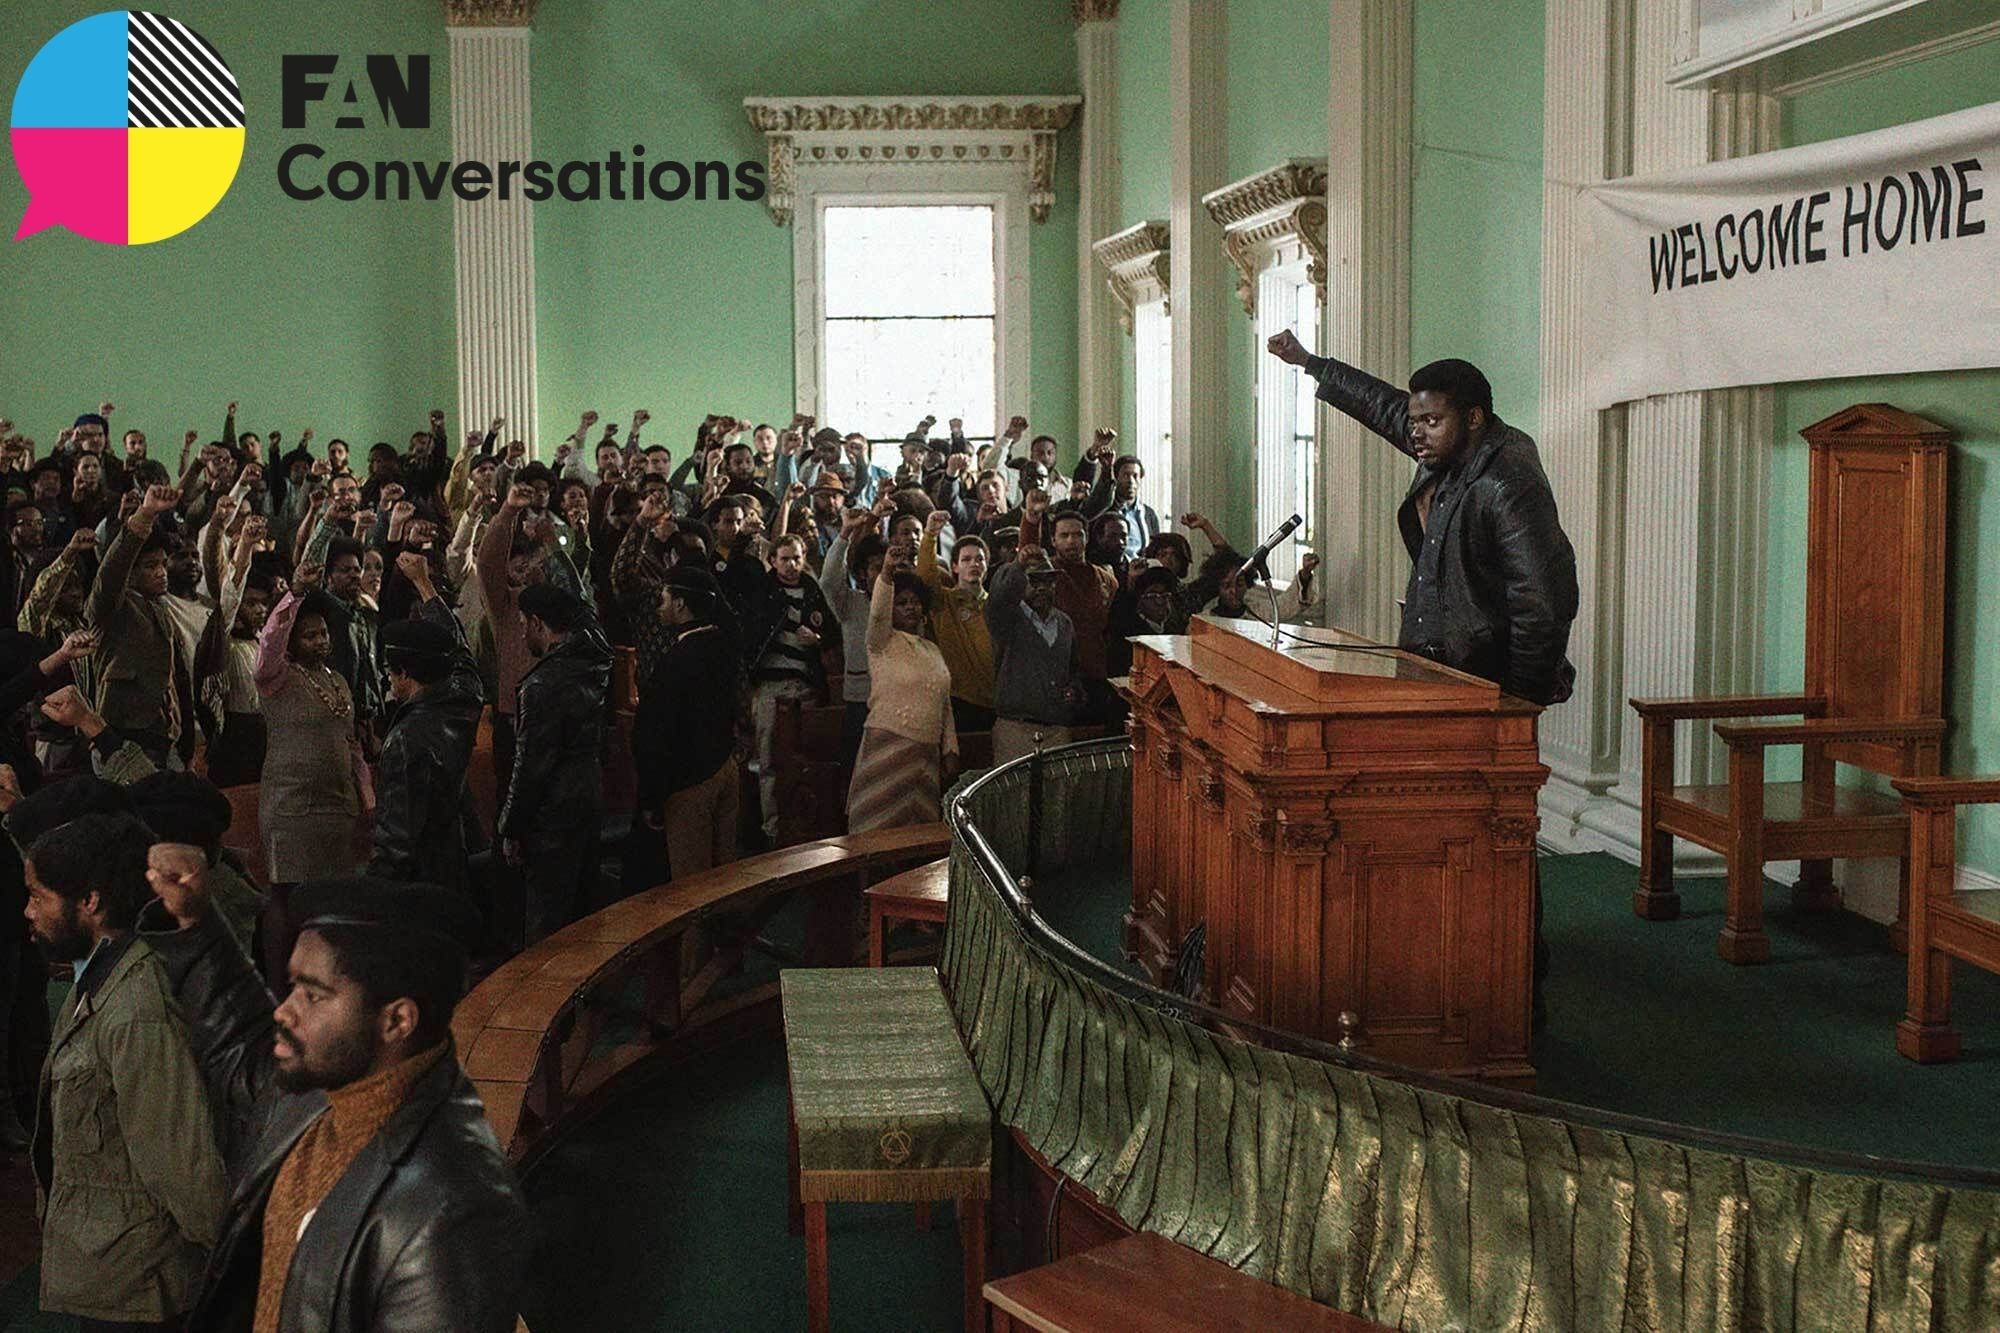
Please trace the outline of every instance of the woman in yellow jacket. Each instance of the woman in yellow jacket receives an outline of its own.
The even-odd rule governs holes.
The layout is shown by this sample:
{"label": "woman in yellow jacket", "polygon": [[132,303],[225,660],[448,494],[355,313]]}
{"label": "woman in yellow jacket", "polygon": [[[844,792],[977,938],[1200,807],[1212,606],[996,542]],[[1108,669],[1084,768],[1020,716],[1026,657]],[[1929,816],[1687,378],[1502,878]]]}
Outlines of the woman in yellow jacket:
{"label": "woman in yellow jacket", "polygon": [[994,719],[995,662],[984,612],[986,595],[985,580],[991,554],[980,536],[962,535],[954,542],[949,577],[938,562],[939,538],[950,517],[946,510],[934,510],[928,519],[916,561],[916,574],[934,591],[930,617],[934,639],[950,671],[954,720],[958,733],[991,731]]}

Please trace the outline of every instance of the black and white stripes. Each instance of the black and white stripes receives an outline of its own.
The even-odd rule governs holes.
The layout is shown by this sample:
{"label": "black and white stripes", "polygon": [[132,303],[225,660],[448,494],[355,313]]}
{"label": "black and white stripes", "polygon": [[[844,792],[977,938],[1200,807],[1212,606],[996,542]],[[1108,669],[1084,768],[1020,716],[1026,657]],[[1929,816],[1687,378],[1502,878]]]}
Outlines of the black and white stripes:
{"label": "black and white stripes", "polygon": [[149,12],[128,12],[128,125],[137,128],[244,128],[244,110],[235,77],[218,53],[198,34],[177,20]]}

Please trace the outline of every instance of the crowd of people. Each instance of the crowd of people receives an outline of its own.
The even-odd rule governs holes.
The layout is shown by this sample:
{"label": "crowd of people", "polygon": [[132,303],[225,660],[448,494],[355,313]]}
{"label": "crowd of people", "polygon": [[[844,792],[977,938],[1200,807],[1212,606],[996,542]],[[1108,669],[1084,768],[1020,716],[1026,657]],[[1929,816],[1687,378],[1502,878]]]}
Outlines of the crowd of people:
{"label": "crowd of people", "polygon": [[[606,900],[601,844],[617,663],[628,658],[638,700],[630,731],[636,798],[622,881],[642,886],[707,869],[779,834],[778,716],[784,701],[843,705],[850,830],[936,821],[968,736],[983,735],[995,763],[1119,722],[1132,636],[1184,632],[1192,614],[1299,618],[1316,598],[1313,557],[1281,596],[1245,582],[1242,556],[1202,514],[1180,516],[1204,554],[1139,497],[1144,465],[1100,429],[1065,475],[1057,441],[1016,416],[990,440],[926,417],[902,440],[895,468],[872,462],[873,441],[795,415],[784,428],[709,415],[685,455],[587,412],[545,464],[497,419],[453,442],[439,411],[400,448],[246,430],[230,402],[218,438],[187,431],[172,471],[106,402],[62,430],[47,453],[0,421],[7,536],[0,597],[11,658],[0,670],[0,789],[19,937],[5,948],[10,1096],[0,1098],[0,1146],[32,1153],[43,1208],[42,1304],[96,1327],[510,1329],[523,1235],[520,1198],[449,1043],[449,1017],[472,969],[535,943]],[[226,846],[234,789],[257,787],[259,875]],[[497,789],[488,809],[467,777],[485,727]],[[73,979],[50,1032],[44,957]]]}

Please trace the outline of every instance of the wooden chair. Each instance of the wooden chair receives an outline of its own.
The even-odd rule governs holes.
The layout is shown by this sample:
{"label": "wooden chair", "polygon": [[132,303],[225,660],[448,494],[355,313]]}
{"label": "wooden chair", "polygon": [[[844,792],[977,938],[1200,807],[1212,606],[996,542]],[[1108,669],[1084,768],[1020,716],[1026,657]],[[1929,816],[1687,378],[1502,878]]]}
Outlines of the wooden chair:
{"label": "wooden chair", "polygon": [[784,846],[837,835],[845,831],[847,793],[852,767],[842,762],[841,739],[845,716],[844,704],[806,705],[792,698],[778,701],[772,750],[777,771],[776,799],[779,818],[777,845]]}
{"label": "wooden chair", "polygon": [[1951,959],[1958,958],[1992,972],[2000,972],[2000,890],[1959,890],[1955,846],[1957,811],[1963,805],[2000,803],[2000,774],[1973,778],[1921,777],[1896,780],[1893,784],[1901,794],[1910,820],[1907,976],[1908,1009],[1895,1034],[1899,1053],[1922,1064],[1954,1060],[1960,1055],[1960,1036],[1950,1022]]}
{"label": "wooden chair", "polygon": [[[1895,778],[1936,775],[1947,722],[1942,715],[1948,432],[1935,423],[1885,404],[1854,405],[1800,432],[1810,444],[1804,691],[1795,695],[1631,700],[1642,726],[1641,865],[1633,911],[1643,919],[1672,919],[1680,910],[1672,879],[1672,841],[1677,836],[1724,854],[1727,864],[1727,910],[1717,948],[1724,959],[1744,965],[1769,957],[1761,904],[1764,862],[1798,858],[1802,867],[1794,902],[1815,907],[1838,905],[1830,865],[1835,857],[1904,857],[1910,822],[1901,802],[1873,790],[1836,784],[1837,762]],[[1718,720],[1714,732],[1729,748],[1727,783],[1676,787],[1673,724],[1683,720]],[[1804,749],[1801,783],[1765,783],[1765,750],[1791,744]],[[1908,865],[1905,861],[1902,913],[1908,915]],[[1798,714],[1800,721],[1751,720]]]}

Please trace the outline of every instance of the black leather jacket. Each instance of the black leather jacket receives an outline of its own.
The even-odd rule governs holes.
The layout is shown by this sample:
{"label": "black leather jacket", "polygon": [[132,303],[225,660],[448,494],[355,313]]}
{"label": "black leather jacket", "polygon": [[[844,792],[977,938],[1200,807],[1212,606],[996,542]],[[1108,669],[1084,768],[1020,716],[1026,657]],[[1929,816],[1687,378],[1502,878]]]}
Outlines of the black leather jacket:
{"label": "black leather jacket", "polygon": [[[1428,532],[1418,512],[1419,499],[1439,480],[1435,470],[1421,465],[1398,511],[1398,524],[1413,564],[1399,646],[1500,684],[1505,693],[1543,705],[1567,698],[1575,673],[1565,657],[1569,629],[1579,607],[1574,552],[1560,525],[1553,494],[1531,437],[1494,416],[1460,467],[1457,503],[1432,515]],[[1306,367],[1319,383],[1318,396],[1410,455],[1408,392],[1343,363],[1314,357]],[[1433,537],[1440,543],[1434,557],[1436,590],[1419,587],[1424,544]],[[1436,609],[1419,624],[1419,603]]]}
{"label": "black leather jacket", "polygon": [[[766,569],[744,578],[736,605],[742,624],[743,663],[747,671],[753,672],[786,622],[790,599],[775,575]],[[827,646],[830,636],[838,636],[840,620],[832,613],[816,578],[802,574],[799,586],[803,596],[801,610],[803,626],[819,636],[821,647]],[[807,677],[816,688],[824,685],[825,673],[821,653],[817,647],[808,654]]]}
{"label": "black leather jacket", "polygon": [[519,838],[541,831],[559,831],[584,826],[595,828],[601,819],[603,758],[612,649],[596,620],[587,616],[534,664],[519,682],[514,720],[516,736],[514,762],[497,826],[503,837]]}
{"label": "black leather jacket", "polygon": [[[475,1091],[449,1048],[325,1196],[297,1245],[286,1285],[279,1326],[284,1333],[508,1333],[516,1327],[519,1292],[531,1241],[529,1216]],[[203,1017],[189,1030],[194,1052],[212,1088],[226,1098],[216,1116],[232,1124],[240,1149],[230,1158],[231,1202],[186,1327],[210,1333],[247,1333],[253,1325],[261,1267],[264,1212],[276,1175],[299,1138],[327,1107],[323,1092],[283,1093],[272,1080],[273,1002],[232,937],[211,911],[203,922],[182,931],[154,907],[141,920],[141,935],[161,958],[183,1012]]]}
{"label": "black leather jacket", "polygon": [[441,600],[433,598],[416,611],[452,633],[456,650],[449,675],[394,711],[375,777],[377,801],[369,872],[390,879],[434,884],[461,891],[467,882],[465,819],[466,777],[483,703],[482,679],[457,621]]}

